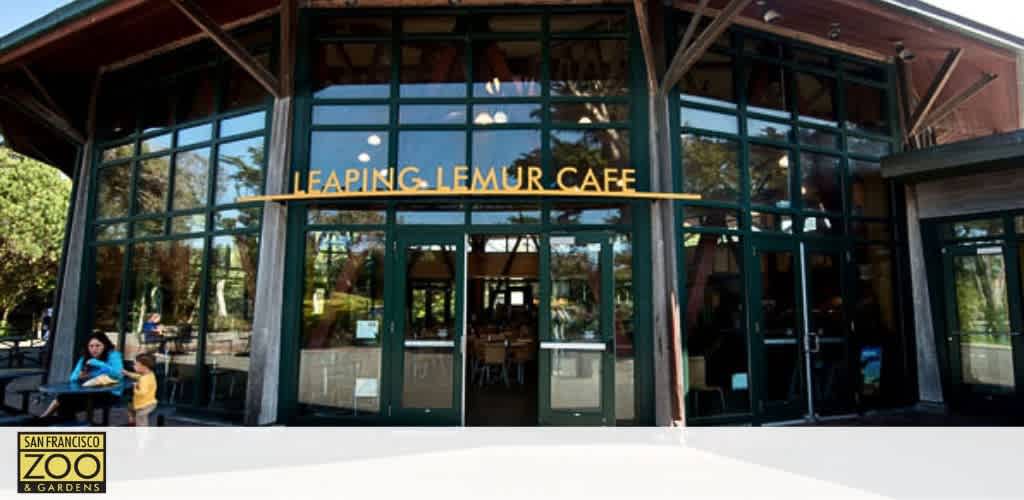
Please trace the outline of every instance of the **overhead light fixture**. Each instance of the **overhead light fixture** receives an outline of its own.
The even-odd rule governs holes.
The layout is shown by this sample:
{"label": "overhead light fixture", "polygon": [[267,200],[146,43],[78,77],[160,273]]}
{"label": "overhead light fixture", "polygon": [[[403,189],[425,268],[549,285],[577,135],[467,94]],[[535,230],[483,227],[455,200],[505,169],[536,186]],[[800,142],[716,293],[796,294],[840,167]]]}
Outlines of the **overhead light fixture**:
{"label": "overhead light fixture", "polygon": [[357,157],[358,161],[362,163],[368,163],[371,159],[370,155],[365,152],[361,152]]}
{"label": "overhead light fixture", "polygon": [[505,112],[499,111],[493,115],[494,123],[500,124],[504,124],[508,122],[508,116]]}
{"label": "overhead light fixture", "polygon": [[778,165],[782,168],[788,168],[790,163],[789,162],[789,158],[788,154],[781,156],[778,161]]}
{"label": "overhead light fixture", "polygon": [[490,125],[494,123],[494,120],[490,114],[486,112],[479,112],[474,119],[474,123],[477,125]]}
{"label": "overhead light fixture", "polygon": [[461,2],[461,0],[449,0],[449,2],[448,3],[452,6],[458,6]]}
{"label": "overhead light fixture", "polygon": [[838,40],[841,34],[841,26],[839,22],[834,22],[830,24],[829,34],[828,32],[828,38],[833,41]]}
{"label": "overhead light fixture", "polygon": [[758,0],[755,4],[762,8],[762,18],[765,23],[771,24],[779,21],[784,17],[777,10],[769,8],[766,0]]}
{"label": "overhead light fixture", "polygon": [[367,139],[368,144],[372,146],[379,146],[382,142],[380,136],[376,134],[371,134]]}
{"label": "overhead light fixture", "polygon": [[348,7],[356,7],[358,4],[358,0],[345,0],[345,5]]}

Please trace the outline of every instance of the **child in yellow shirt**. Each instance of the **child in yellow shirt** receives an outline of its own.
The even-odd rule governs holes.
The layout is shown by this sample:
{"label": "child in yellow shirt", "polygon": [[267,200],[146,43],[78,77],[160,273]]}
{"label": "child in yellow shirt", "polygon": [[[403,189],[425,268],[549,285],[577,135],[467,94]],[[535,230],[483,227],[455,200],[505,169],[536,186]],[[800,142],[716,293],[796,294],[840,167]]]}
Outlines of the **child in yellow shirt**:
{"label": "child in yellow shirt", "polygon": [[134,426],[149,426],[149,416],[157,406],[156,392],[157,384],[154,372],[156,361],[154,355],[143,353],[135,357],[135,372],[124,370],[122,374],[136,381],[133,391],[133,398],[129,413],[129,423],[134,422]]}

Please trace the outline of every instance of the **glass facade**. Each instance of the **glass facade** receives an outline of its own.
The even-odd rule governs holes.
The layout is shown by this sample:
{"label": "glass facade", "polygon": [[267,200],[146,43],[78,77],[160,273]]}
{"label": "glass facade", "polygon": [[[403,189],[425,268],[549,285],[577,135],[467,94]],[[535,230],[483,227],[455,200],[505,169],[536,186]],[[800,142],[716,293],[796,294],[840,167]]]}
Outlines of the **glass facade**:
{"label": "glass facade", "polygon": [[[269,102],[259,86],[213,47],[197,48],[155,59],[141,66],[104,76],[99,107],[98,148],[89,246],[96,264],[90,268],[95,283],[87,310],[89,329],[105,333],[130,362],[142,351],[156,354],[159,395],[166,403],[196,407],[239,416],[244,407],[255,304],[261,210],[260,203],[239,203],[238,197],[263,194]],[[272,30],[256,27],[245,34],[252,50],[268,65],[273,46]]]}
{"label": "glass facade", "polygon": [[[891,68],[735,27],[719,39],[684,77],[670,97],[674,192],[700,194],[700,200],[674,203],[679,276],[654,276],[651,202],[609,198],[464,197],[288,201],[283,304],[256,304],[263,203],[239,201],[265,192],[271,121],[270,95],[212,45],[198,44],[105,76],[101,92],[90,213],[86,330],[105,332],[129,360],[142,351],[158,354],[161,398],[168,403],[240,416],[245,407],[256,311],[264,307],[282,308],[279,421],[287,423],[482,423],[493,417],[476,406],[492,385],[517,386],[522,413],[513,425],[651,425],[654,421],[655,391],[654,283],[677,278],[689,420],[694,424],[777,420],[770,403],[800,403],[804,393],[825,408],[867,408],[901,402],[909,377],[899,296],[899,198],[880,172],[880,159],[898,148],[894,122]],[[456,177],[461,166],[512,184],[527,182],[524,167],[540,166],[544,188],[603,184],[611,169],[636,168],[636,190],[650,191],[652,173],[644,66],[631,8],[608,6],[571,10],[544,7],[516,10],[461,9],[449,12],[304,10],[297,57],[292,157],[284,174],[304,190],[313,171],[338,182],[339,192],[389,190],[388,170],[416,166],[420,173],[400,179],[416,189],[466,185],[478,179]],[[238,32],[259,61],[273,71],[276,64],[273,22]],[[806,375],[795,337],[816,334],[825,346]],[[997,225],[975,220],[948,228],[957,237],[991,234]],[[880,353],[882,372],[869,381],[858,366],[865,353]],[[680,37],[688,18],[679,12],[675,30]],[[575,166],[575,175],[555,175],[564,166]],[[799,295],[803,278],[815,296]],[[807,389],[793,374],[813,378]]]}

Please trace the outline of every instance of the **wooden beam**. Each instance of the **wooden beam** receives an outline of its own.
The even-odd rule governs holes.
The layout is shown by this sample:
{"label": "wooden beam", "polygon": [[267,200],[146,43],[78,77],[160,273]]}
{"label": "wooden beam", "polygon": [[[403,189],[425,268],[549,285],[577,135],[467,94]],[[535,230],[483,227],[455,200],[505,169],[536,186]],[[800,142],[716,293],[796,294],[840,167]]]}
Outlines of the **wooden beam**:
{"label": "wooden beam", "polygon": [[896,57],[896,70],[897,80],[896,84],[899,124],[902,137],[909,140],[908,127],[910,119],[910,111],[912,108],[908,84],[907,66],[905,61]]}
{"label": "wooden beam", "polygon": [[21,68],[25,76],[31,83],[35,89],[52,111],[60,116],[70,123],[71,121],[68,114],[65,113],[35,74],[27,65],[22,65]]}
{"label": "wooden beam", "polygon": [[[879,52],[845,43],[833,41],[826,38],[795,30],[763,22],[763,21],[743,16],[739,16],[734,20],[734,24],[759,30],[768,33],[788,38],[821,47],[879,62],[890,62],[892,58]],[[675,0],[674,8],[689,12],[697,11],[697,6],[682,0]],[[719,11],[709,7],[706,11],[708,16],[717,15]]]}
{"label": "wooden beam", "polygon": [[961,60],[964,52],[961,48],[951,50],[929,87],[922,100],[912,115],[908,125],[909,135],[915,135],[921,128],[921,126]]}
{"label": "wooden beam", "polygon": [[[206,32],[201,33],[178,39],[170,43],[136,55],[102,66],[101,69],[104,72],[112,72],[139,63],[157,56],[171,52],[178,49],[198,42],[207,38]],[[223,28],[229,31],[241,26],[247,25],[270,17],[278,13],[279,9],[277,6],[240,19],[224,24]]]}
{"label": "wooden beam", "polygon": [[61,134],[67,138],[79,144],[84,144],[86,140],[85,136],[81,133],[70,123],[61,116],[52,111],[30,94],[7,84],[0,93],[0,98],[8,103],[13,107],[20,109],[22,113]]}
{"label": "wooden beam", "polygon": [[673,59],[689,46],[702,18],[706,11],[709,0],[701,0],[693,13],[684,35],[681,40]]}
{"label": "wooden beam", "polygon": [[984,74],[973,84],[937,108],[931,113],[926,118],[922,124],[920,129],[927,129],[935,126],[959,108],[975,97],[990,84],[999,77],[995,74]]}
{"label": "wooden beam", "polygon": [[298,0],[281,0],[280,13],[280,43],[278,79],[280,83],[280,91],[283,96],[294,96],[294,55],[297,49]]}
{"label": "wooden beam", "polygon": [[677,83],[682,76],[703,56],[706,51],[752,1],[753,0],[731,0],[729,4],[719,13],[711,23],[700,35],[691,46],[685,48],[682,53],[677,52],[670,65],[662,82],[661,88],[662,92],[666,92]]}
{"label": "wooden beam", "polygon": [[653,93],[657,88],[658,84],[656,68],[653,53],[653,45],[651,41],[650,27],[647,15],[647,0],[633,0],[633,4],[637,22],[646,69],[647,76],[648,90]]}
{"label": "wooden beam", "polygon": [[233,37],[219,25],[191,0],[167,0],[184,14],[231,57],[239,65],[247,72],[269,93],[276,98],[282,98],[280,81],[258,61]]}

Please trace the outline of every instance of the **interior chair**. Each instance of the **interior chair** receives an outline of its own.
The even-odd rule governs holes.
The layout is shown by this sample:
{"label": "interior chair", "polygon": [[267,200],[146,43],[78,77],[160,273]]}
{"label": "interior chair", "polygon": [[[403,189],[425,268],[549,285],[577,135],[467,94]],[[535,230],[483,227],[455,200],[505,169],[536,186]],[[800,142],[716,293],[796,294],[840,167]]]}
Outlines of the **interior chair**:
{"label": "interior chair", "polygon": [[519,385],[525,385],[525,369],[526,364],[536,359],[536,352],[533,345],[525,344],[523,345],[515,345],[510,348],[509,358],[509,362],[515,364],[516,368],[516,378]]}
{"label": "interior chair", "polygon": [[493,372],[497,370],[501,377],[506,387],[510,386],[508,374],[508,365],[506,357],[507,350],[503,342],[491,342],[487,343],[483,343],[480,348],[481,358],[479,364],[482,373],[479,381],[480,385],[488,384],[492,383]]}
{"label": "interior chair", "polygon": [[689,386],[691,391],[694,391],[693,401],[695,415],[700,415],[699,407],[700,393],[705,392],[713,392],[718,394],[723,411],[725,408],[725,403],[724,392],[720,386],[707,385],[706,368],[706,360],[704,356],[691,356],[688,358],[689,376],[690,381]]}

